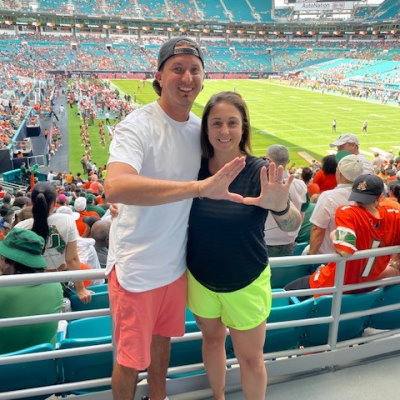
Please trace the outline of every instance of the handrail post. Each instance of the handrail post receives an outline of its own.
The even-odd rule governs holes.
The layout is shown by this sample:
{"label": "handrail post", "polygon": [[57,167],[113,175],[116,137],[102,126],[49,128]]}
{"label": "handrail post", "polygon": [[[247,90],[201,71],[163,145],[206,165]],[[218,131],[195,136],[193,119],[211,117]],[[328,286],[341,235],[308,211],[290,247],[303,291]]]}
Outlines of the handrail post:
{"label": "handrail post", "polygon": [[330,324],[329,328],[328,341],[331,350],[336,349],[338,332],[339,328],[339,319],[341,309],[343,290],[343,284],[344,280],[346,260],[336,262],[335,281],[336,291],[333,295],[332,300],[331,315],[333,316],[333,320]]}

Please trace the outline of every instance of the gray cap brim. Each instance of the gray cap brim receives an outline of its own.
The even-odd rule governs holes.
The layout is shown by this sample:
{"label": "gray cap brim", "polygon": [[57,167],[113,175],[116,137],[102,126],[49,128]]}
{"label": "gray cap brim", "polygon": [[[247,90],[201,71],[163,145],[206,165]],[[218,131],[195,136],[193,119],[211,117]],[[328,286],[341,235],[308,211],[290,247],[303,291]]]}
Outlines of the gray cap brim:
{"label": "gray cap brim", "polygon": [[378,196],[376,195],[362,193],[352,192],[351,193],[348,200],[358,202],[364,204],[370,204],[374,202]]}

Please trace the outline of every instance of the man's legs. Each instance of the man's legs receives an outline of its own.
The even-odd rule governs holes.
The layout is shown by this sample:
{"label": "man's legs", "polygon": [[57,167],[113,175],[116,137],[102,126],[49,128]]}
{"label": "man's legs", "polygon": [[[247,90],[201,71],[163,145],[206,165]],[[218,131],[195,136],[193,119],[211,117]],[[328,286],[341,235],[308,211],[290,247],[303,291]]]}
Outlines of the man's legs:
{"label": "man's legs", "polygon": [[148,378],[149,386],[150,400],[164,400],[166,396],[166,378],[170,357],[170,338],[157,335],[153,335],[151,346],[151,363],[148,369]]}
{"label": "man's legs", "polygon": [[114,400],[133,400],[135,394],[137,382],[138,372],[136,369],[125,367],[121,365],[116,362],[114,366],[112,378],[112,392]]}

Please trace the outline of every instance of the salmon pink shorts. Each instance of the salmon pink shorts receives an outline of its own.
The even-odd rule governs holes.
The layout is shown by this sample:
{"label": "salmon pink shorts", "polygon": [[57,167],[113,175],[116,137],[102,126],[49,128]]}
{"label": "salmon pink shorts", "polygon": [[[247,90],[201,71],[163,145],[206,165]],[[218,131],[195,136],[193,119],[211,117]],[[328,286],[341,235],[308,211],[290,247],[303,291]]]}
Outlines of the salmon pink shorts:
{"label": "salmon pink shorts", "polygon": [[142,292],[129,292],[119,285],[114,267],[109,276],[109,290],[110,304],[114,327],[114,342],[116,346],[117,361],[119,365],[138,370],[145,370],[151,363],[151,343],[153,334],[167,337],[174,337],[183,336],[185,331],[185,312],[187,292],[187,282],[186,273],[175,281],[162,287]]}

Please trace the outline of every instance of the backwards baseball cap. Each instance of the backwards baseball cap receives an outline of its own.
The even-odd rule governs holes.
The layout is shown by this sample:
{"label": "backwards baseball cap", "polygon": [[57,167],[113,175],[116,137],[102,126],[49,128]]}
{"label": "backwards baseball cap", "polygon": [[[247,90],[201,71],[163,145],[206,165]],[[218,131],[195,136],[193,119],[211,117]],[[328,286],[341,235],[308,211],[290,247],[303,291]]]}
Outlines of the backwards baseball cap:
{"label": "backwards baseball cap", "polygon": [[191,39],[187,37],[177,37],[169,40],[162,45],[159,51],[157,66],[158,72],[162,67],[163,65],[170,57],[181,54],[186,54],[193,55],[199,58],[204,68],[204,61],[202,52],[200,48],[196,42]]}
{"label": "backwards baseball cap", "polygon": [[330,147],[334,147],[343,145],[347,143],[354,143],[357,145],[359,145],[359,141],[357,137],[353,134],[347,133],[348,134],[343,134],[334,142],[330,144]]}
{"label": "backwards baseball cap", "polygon": [[34,232],[33,231],[14,227],[0,243],[0,254],[4,257],[31,268],[46,268],[47,264],[42,254],[43,249],[45,244],[45,240]]}
{"label": "backwards baseball cap", "polygon": [[364,174],[355,179],[352,187],[352,191],[349,198],[350,201],[355,201],[364,204],[370,204],[374,202],[378,196],[382,194],[384,190],[384,185],[382,179],[375,175],[368,174]]}
{"label": "backwards baseball cap", "polygon": [[357,155],[350,154],[344,157],[338,163],[337,167],[340,172],[348,181],[352,182],[363,173],[363,166],[362,162]]}

